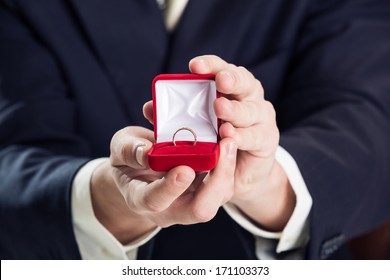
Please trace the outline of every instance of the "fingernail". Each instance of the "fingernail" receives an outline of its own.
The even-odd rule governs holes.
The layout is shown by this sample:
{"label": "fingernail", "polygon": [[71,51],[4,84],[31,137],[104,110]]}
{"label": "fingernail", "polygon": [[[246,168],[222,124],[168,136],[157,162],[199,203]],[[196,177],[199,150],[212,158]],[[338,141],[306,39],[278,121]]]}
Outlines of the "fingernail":
{"label": "fingernail", "polygon": [[235,142],[231,142],[226,146],[227,158],[231,159],[236,157],[237,149],[237,144]]}
{"label": "fingernail", "polygon": [[137,142],[136,144],[135,153],[135,158],[137,163],[142,167],[144,167],[144,161],[143,163],[144,156],[143,158],[144,153],[145,143],[141,142]]}

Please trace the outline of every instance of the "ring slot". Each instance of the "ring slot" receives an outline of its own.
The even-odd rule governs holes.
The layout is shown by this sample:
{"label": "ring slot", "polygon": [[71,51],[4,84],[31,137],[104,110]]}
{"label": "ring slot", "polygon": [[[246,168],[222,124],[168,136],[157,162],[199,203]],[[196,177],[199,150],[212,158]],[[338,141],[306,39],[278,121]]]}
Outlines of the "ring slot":
{"label": "ring slot", "polygon": [[174,132],[172,139],[174,147],[175,145],[176,147],[176,142],[175,138],[177,133],[184,130],[189,131],[194,137],[193,147],[194,146],[195,146],[197,142],[197,136],[195,132],[191,128],[183,127],[175,131],[175,134]]}

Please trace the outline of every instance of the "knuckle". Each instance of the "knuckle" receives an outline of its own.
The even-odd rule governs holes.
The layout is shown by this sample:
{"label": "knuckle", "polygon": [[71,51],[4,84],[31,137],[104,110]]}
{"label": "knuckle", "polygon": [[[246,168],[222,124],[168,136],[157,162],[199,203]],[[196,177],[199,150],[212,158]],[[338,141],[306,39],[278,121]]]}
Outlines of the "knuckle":
{"label": "knuckle", "polygon": [[120,130],[116,132],[112,137],[110,143],[110,150],[111,154],[115,154],[116,153],[116,149],[118,145],[118,141],[120,138],[121,133],[122,135],[122,131]]}
{"label": "knuckle", "polygon": [[143,200],[143,206],[148,212],[157,213],[161,212],[166,209],[165,208],[163,205],[154,199],[153,199],[149,196],[145,196]]}
{"label": "knuckle", "polygon": [[210,221],[214,216],[214,214],[208,209],[199,205],[195,205],[192,209],[192,214],[194,221],[198,222],[199,223],[204,223]]}
{"label": "knuckle", "polygon": [[241,75],[246,75],[251,74],[246,68],[242,66],[238,66],[237,69],[238,71],[237,72]]}
{"label": "knuckle", "polygon": [[121,136],[124,132],[126,128],[123,128],[115,132],[113,136],[112,137],[112,141],[115,141],[116,139],[121,137]]}
{"label": "knuckle", "polygon": [[255,79],[255,85],[257,89],[262,90],[263,88],[261,82],[257,79]]}
{"label": "knuckle", "polygon": [[116,162],[112,152],[111,152],[109,160],[110,160],[110,164],[111,166],[115,166]]}
{"label": "knuckle", "polygon": [[129,145],[123,144],[120,148],[120,157],[122,158],[123,162],[127,162],[127,160],[131,155],[131,147]]}
{"label": "knuckle", "polygon": [[264,90],[261,83],[257,78],[255,81],[255,86],[261,98],[264,98]]}
{"label": "knuckle", "polygon": [[247,69],[246,67],[242,66],[238,66],[238,71],[242,77],[243,78],[251,80],[252,78],[252,80],[256,80],[252,72]]}
{"label": "knuckle", "polygon": [[228,63],[227,65],[227,69],[235,69],[237,66],[236,65],[232,63]]}
{"label": "knuckle", "polygon": [[265,105],[267,109],[271,114],[275,116],[276,115],[275,110],[273,104],[269,101],[266,100],[265,103]]}
{"label": "knuckle", "polygon": [[268,101],[264,101],[263,106],[265,112],[264,116],[266,121],[276,121],[276,112],[272,103]]}
{"label": "knuckle", "polygon": [[252,75],[246,68],[242,66],[238,66],[237,68],[236,75],[238,80],[244,82],[248,80],[248,77],[252,76]]}
{"label": "knuckle", "polygon": [[211,55],[206,55],[202,57],[207,58],[209,58],[213,60],[218,60],[222,59],[218,56],[213,54]]}

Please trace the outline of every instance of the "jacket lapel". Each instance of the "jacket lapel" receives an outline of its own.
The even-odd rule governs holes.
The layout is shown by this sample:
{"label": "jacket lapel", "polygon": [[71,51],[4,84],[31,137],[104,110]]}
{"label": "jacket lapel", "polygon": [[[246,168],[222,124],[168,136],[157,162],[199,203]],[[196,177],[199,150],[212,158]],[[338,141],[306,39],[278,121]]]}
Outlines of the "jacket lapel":
{"label": "jacket lapel", "polygon": [[168,47],[168,35],[165,28],[162,14],[155,0],[117,0],[113,1],[101,0],[86,1],[74,0],[67,0],[75,14],[88,43],[104,69],[110,75],[116,89],[127,108],[139,108],[139,111],[133,112],[128,111],[129,115],[134,115],[134,119],[138,119],[144,102],[150,99],[151,83],[154,76],[160,72],[164,66],[165,58]]}

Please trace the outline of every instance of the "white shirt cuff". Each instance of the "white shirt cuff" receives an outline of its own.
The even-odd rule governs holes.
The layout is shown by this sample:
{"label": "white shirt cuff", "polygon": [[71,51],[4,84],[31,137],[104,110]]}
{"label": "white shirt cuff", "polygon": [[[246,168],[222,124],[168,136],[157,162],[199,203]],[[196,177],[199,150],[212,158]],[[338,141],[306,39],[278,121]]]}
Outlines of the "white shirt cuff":
{"label": "white shirt cuff", "polygon": [[89,162],[80,169],[76,175],[72,185],[72,201],[71,206],[75,236],[77,241],[82,259],[136,259],[138,247],[146,243],[158,233],[161,228],[157,228],[151,232],[147,233],[128,245],[124,246],[98,221],[94,214],[90,192],[90,182],[92,174],[97,167],[108,159],[106,158],[100,158]]}
{"label": "white shirt cuff", "polygon": [[279,146],[276,153],[276,159],[283,169],[287,176],[296,196],[296,206],[287,224],[282,233],[282,235],[276,249],[277,253],[299,248],[305,246],[309,240],[309,222],[308,220],[312,205],[312,198],[308,190],[298,166],[293,157],[283,148]]}
{"label": "white shirt cuff", "polygon": [[[305,183],[298,167],[295,161],[292,157],[286,150],[279,146],[276,153],[276,159],[285,172],[296,195],[296,205],[292,214],[286,226],[282,232],[271,232],[263,230],[251,222],[232,204],[228,203],[223,206],[225,210],[237,223],[256,237],[256,252],[258,257],[264,259],[275,258],[271,255],[276,255],[275,252],[278,253],[304,247],[307,243],[309,239],[308,224],[308,218],[312,204],[312,199],[308,191]],[[279,242],[269,241],[264,239],[279,239]],[[270,253],[270,248],[273,246],[274,254]]]}

